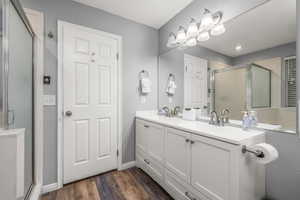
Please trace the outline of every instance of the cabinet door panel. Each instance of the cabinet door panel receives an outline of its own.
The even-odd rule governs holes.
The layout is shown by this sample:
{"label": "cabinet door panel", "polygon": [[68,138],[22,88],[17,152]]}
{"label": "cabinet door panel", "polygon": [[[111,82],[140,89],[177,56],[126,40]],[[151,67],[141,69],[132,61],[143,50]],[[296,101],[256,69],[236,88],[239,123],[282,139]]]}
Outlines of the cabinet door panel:
{"label": "cabinet door panel", "polygon": [[190,134],[180,131],[173,129],[167,129],[165,139],[165,163],[167,168],[172,172],[183,180],[187,182],[189,182],[189,175],[190,150],[190,143],[186,140],[190,138]]}
{"label": "cabinet door panel", "polygon": [[148,163],[148,168],[150,173],[149,174],[151,177],[159,183],[161,183],[163,181],[164,173],[163,167],[159,164],[158,163],[151,160]]}
{"label": "cabinet door panel", "polygon": [[147,125],[146,125],[141,121],[137,120],[136,123],[136,147],[138,151],[142,151],[142,152],[146,153],[147,149],[147,137],[148,133],[147,135],[148,130]]}
{"label": "cabinet door panel", "polygon": [[234,161],[234,145],[232,145],[200,137],[193,137],[192,139],[194,143],[191,147],[191,183],[196,189],[204,194],[213,200],[231,200],[233,182],[235,177],[234,173],[239,173],[235,170]]}
{"label": "cabinet door panel", "polygon": [[170,172],[167,169],[166,172],[165,183],[168,189],[171,194],[175,199],[186,200],[190,200],[186,195],[187,190],[188,192],[187,188],[182,185],[180,180],[177,179],[175,175],[174,175]]}
{"label": "cabinet door panel", "polygon": [[165,140],[164,133],[165,135],[164,127],[158,125],[150,124],[149,123],[149,128],[147,138],[148,153],[150,158],[157,162],[158,162],[161,164],[163,164],[164,158],[164,138]]}

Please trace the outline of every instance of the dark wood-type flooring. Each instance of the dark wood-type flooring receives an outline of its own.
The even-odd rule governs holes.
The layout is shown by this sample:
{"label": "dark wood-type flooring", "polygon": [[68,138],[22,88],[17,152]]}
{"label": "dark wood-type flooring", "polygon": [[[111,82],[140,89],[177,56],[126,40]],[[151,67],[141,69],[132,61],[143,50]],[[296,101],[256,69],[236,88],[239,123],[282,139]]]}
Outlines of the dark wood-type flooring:
{"label": "dark wood-type flooring", "polygon": [[168,195],[158,184],[140,169],[136,168],[132,168],[127,170],[121,171],[114,171],[73,183],[66,185],[61,189],[57,191],[51,192],[42,196],[42,200],[173,200],[173,198]]}

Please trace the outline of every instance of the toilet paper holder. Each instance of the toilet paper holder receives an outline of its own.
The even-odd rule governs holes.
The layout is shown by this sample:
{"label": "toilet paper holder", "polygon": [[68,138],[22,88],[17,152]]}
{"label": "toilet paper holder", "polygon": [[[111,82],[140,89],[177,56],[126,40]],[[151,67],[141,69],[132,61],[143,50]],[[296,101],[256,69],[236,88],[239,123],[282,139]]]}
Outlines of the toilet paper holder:
{"label": "toilet paper holder", "polygon": [[242,153],[244,154],[248,152],[251,153],[260,158],[264,158],[265,156],[265,155],[262,151],[253,149],[248,147],[245,145],[243,145],[242,148]]}

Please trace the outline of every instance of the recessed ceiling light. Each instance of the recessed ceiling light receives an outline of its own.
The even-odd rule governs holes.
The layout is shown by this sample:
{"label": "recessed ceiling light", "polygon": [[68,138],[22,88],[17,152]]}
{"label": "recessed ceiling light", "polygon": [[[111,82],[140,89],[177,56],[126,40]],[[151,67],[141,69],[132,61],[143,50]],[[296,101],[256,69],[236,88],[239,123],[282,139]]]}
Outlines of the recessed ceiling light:
{"label": "recessed ceiling light", "polygon": [[242,45],[241,44],[237,44],[235,48],[236,51],[241,51],[242,49]]}

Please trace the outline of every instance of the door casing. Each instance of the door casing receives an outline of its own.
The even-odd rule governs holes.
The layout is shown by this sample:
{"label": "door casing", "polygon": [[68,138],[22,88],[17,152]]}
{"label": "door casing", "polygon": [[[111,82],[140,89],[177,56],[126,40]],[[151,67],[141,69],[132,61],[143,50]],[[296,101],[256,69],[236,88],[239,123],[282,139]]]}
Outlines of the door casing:
{"label": "door casing", "polygon": [[57,150],[58,164],[57,175],[58,179],[57,188],[58,189],[63,187],[63,130],[64,132],[63,125],[63,92],[64,94],[63,87],[63,31],[65,26],[71,26],[74,28],[78,28],[95,34],[99,34],[116,39],[118,42],[118,47],[117,58],[118,56],[117,65],[117,87],[118,91],[117,102],[117,146],[118,151],[117,164],[118,170],[122,170],[122,37],[118,35],[113,34],[90,28],[84,26],[78,25],[63,21],[58,20],[58,47],[57,84],[57,145]]}

